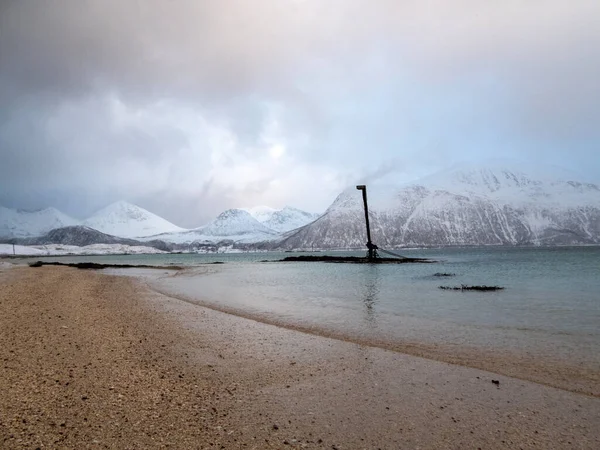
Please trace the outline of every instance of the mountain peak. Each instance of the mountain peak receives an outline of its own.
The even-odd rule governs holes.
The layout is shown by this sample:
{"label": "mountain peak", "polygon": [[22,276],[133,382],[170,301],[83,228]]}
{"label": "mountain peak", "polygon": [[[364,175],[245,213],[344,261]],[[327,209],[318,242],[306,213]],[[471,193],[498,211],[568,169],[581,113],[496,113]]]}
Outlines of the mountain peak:
{"label": "mountain peak", "polygon": [[249,213],[253,217],[260,222],[263,223],[270,219],[273,213],[274,213],[278,210],[269,206],[262,205],[258,206],[242,208],[238,208]]}
{"label": "mountain peak", "polygon": [[134,204],[124,200],[119,200],[108,205],[95,212],[93,216],[100,214],[105,214],[111,212],[124,212],[139,211],[143,211],[147,212],[148,211]]}
{"label": "mountain peak", "polygon": [[220,213],[216,220],[225,220],[237,217],[240,217],[248,219],[252,219],[256,220],[249,212],[243,209],[237,208],[233,208],[224,211]]}
{"label": "mountain peak", "polygon": [[185,230],[154,214],[136,205],[123,200],[119,200],[101,209],[88,219],[84,221],[85,225],[108,234],[123,237],[144,237],[164,233],[184,231]]}
{"label": "mountain peak", "polygon": [[18,210],[2,207],[0,207],[0,236],[9,237],[26,237],[39,236],[44,234],[55,228],[78,224],[79,222],[71,217],[52,207],[35,210]]}
{"label": "mountain peak", "polygon": [[204,226],[193,231],[206,236],[215,236],[224,237],[250,235],[267,235],[274,234],[274,231],[262,224],[247,211],[242,209],[228,209],[220,214],[216,219]]}
{"label": "mountain peak", "polygon": [[257,206],[249,208],[241,208],[246,211],[259,222],[269,228],[277,232],[286,232],[304,226],[314,220],[319,216],[288,205],[281,209],[277,209],[267,206]]}

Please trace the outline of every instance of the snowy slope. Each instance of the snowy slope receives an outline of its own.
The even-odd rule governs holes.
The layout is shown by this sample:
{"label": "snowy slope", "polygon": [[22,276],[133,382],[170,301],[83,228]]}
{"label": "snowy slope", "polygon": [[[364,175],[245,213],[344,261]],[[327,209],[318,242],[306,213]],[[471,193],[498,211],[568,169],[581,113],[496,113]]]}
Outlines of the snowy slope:
{"label": "snowy slope", "polygon": [[98,211],[94,215],[83,222],[83,225],[111,235],[130,238],[141,237],[145,237],[162,233],[181,232],[185,230],[150,212],[140,207],[124,201],[119,201],[108,206]]}
{"label": "snowy slope", "polygon": [[0,255],[13,255],[13,250],[15,255],[25,256],[34,255],[43,255],[47,254],[46,252],[37,248],[29,246],[17,245],[14,246],[10,244],[0,244]]}
{"label": "snowy slope", "polygon": [[76,225],[80,222],[68,216],[54,208],[47,208],[34,211],[30,211],[10,209],[0,206],[0,237],[12,238],[15,237],[29,237],[42,235],[53,229],[67,226]]}
{"label": "snowy slope", "polygon": [[[54,244],[39,246],[33,246],[15,245],[15,255],[27,256],[36,255],[42,256],[53,255],[94,255],[117,254],[152,254],[165,253],[155,248],[144,246],[134,246],[119,244],[94,244],[86,246],[79,246]],[[0,244],[0,255],[13,255],[13,246],[8,244]]]}
{"label": "snowy slope", "polygon": [[135,246],[120,244],[95,244],[84,246],[77,246],[54,244],[42,246],[37,246],[35,247],[49,255],[97,255],[120,254],[159,254],[164,252],[155,248],[146,246]]}
{"label": "snowy slope", "polygon": [[[537,168],[528,172],[522,166],[494,165],[486,166],[466,166],[442,172],[407,185],[386,185],[375,183],[368,186],[369,201],[373,241],[382,247],[465,245],[513,245],[600,244],[600,188],[594,184],[578,182],[568,173],[552,171],[545,172]],[[364,247],[366,237],[360,192],[351,187],[339,195],[323,216],[296,232],[287,234],[280,245],[284,248],[331,248]]]}
{"label": "snowy slope", "polygon": [[597,187],[593,184],[576,181],[576,175],[568,171],[553,167],[542,166],[534,167],[520,165],[516,167],[511,165],[496,163],[493,165],[481,167],[474,165],[464,166],[439,173],[421,180],[419,184],[432,189],[446,191],[464,195],[484,195],[501,203],[513,205],[526,205],[541,202],[547,205],[558,206],[569,206],[573,204],[597,205]]}
{"label": "snowy slope", "polygon": [[277,233],[259,222],[246,211],[239,209],[231,209],[223,212],[216,219],[201,227],[184,232],[163,234],[151,237],[153,238],[175,243],[190,243],[195,241],[210,242],[232,241],[247,242],[257,242],[271,239],[277,236]]}
{"label": "snowy slope", "polygon": [[319,215],[306,212],[292,207],[286,206],[286,207],[273,213],[269,219],[263,222],[264,225],[278,232],[285,232],[299,228],[313,221],[319,217]]}
{"label": "snowy slope", "polygon": [[295,208],[287,206],[282,209],[277,209],[266,206],[258,206],[250,208],[242,208],[242,210],[249,212],[254,218],[267,227],[280,233],[289,231],[303,226],[315,220],[320,215],[311,213]]}
{"label": "snowy slope", "polygon": [[206,225],[195,230],[196,231],[208,236],[225,236],[247,234],[254,234],[258,233],[273,234],[272,230],[270,230],[253,217],[246,211],[239,209],[229,209],[220,214],[215,220]]}
{"label": "snowy slope", "polygon": [[263,223],[269,220],[275,212],[280,210],[267,206],[262,205],[248,208],[238,208],[247,212],[258,221],[261,223]]}

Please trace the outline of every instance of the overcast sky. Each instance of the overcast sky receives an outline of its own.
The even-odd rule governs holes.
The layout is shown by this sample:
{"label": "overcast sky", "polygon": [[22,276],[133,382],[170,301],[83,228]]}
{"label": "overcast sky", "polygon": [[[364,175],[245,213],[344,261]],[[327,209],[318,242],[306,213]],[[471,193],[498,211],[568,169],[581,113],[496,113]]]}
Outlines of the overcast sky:
{"label": "overcast sky", "polygon": [[396,178],[410,180],[458,162],[502,157],[555,164],[581,173],[585,178],[600,181],[600,0],[413,0],[241,0],[237,1],[127,0],[20,1],[0,0],[0,205],[30,209],[52,205],[80,219],[120,198],[134,202],[184,227],[199,226],[226,208],[264,204],[279,208],[287,204],[315,212],[323,211],[343,188],[361,179],[393,169]]}

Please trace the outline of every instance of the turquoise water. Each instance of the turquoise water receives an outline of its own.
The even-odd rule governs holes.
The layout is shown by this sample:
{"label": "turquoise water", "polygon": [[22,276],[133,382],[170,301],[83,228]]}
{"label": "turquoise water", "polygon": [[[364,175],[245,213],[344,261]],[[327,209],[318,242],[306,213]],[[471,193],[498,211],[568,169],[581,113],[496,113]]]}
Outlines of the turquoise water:
{"label": "turquoise water", "polygon": [[[260,253],[244,254],[118,256],[52,258],[46,259],[142,264],[198,266],[182,276],[166,276],[152,283],[157,289],[190,301],[278,324],[368,342],[426,343],[509,350],[567,360],[575,364],[600,369],[600,247],[574,248],[488,248],[403,250],[404,255],[428,257],[441,262],[434,264],[368,265],[312,263],[265,263],[260,261],[280,258],[291,254]],[[458,286],[462,284],[497,285],[507,288],[498,292],[460,292],[439,290],[439,285]],[[452,278],[433,277],[436,272],[456,273]],[[223,265],[203,265],[215,261],[224,261]]]}

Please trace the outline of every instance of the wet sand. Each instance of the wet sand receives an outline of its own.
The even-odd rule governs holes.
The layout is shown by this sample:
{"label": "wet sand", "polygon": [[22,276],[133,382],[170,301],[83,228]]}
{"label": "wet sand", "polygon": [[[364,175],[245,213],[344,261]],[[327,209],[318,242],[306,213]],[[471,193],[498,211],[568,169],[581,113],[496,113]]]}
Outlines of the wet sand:
{"label": "wet sand", "polygon": [[[498,330],[486,329],[482,340],[483,333],[473,334],[457,343],[449,332],[445,337],[442,324],[406,317],[396,325],[408,330],[418,331],[422,338],[412,336],[408,338],[388,338],[383,334],[369,333],[368,327],[359,334],[350,322],[348,329],[296,319],[293,313],[286,315],[281,309],[277,314],[236,307],[229,302],[220,302],[213,289],[210,295],[203,294],[203,284],[197,282],[220,271],[208,266],[172,273],[165,271],[158,275],[142,270],[115,270],[110,273],[142,277],[151,289],[164,295],[197,305],[268,324],[305,333],[366,346],[390,350],[395,352],[482,370],[595,397],[600,398],[600,364],[598,359],[596,342],[582,341],[565,343],[549,340],[534,348],[512,336],[508,337]],[[256,294],[248,292],[247,296],[254,299]]]}
{"label": "wet sand", "polygon": [[289,330],[204,308],[153,292],[134,279],[62,267],[0,269],[0,448],[298,448],[359,449],[386,448],[600,448],[600,399],[478,370]]}

